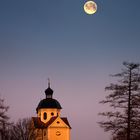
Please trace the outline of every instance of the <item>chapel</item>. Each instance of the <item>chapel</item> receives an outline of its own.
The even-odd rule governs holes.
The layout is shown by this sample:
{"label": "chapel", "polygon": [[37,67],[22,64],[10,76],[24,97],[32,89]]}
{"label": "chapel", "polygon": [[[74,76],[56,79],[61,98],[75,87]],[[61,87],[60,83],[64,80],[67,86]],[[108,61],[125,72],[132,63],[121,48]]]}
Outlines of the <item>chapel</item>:
{"label": "chapel", "polygon": [[70,140],[70,133],[71,127],[69,123],[67,118],[65,117],[61,117],[61,110],[62,108],[60,104],[57,100],[53,98],[53,91],[50,86],[50,82],[48,82],[48,87],[45,91],[46,98],[40,101],[36,109],[37,115],[37,117],[32,117],[32,122],[33,126],[36,131],[37,134],[35,140]]}

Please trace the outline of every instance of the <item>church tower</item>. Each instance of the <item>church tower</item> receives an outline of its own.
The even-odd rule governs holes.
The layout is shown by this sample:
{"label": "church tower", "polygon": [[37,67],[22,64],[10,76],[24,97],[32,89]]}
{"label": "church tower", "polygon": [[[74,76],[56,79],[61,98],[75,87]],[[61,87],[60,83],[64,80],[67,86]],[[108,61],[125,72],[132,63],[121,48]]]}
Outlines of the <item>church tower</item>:
{"label": "church tower", "polygon": [[50,87],[50,83],[48,80],[48,87],[45,91],[46,98],[40,101],[36,109],[37,113],[37,117],[32,117],[33,127],[35,128],[36,132],[36,140],[70,140],[70,130],[71,128],[68,121],[66,117],[61,117],[61,110],[62,108],[60,104],[57,100],[53,98],[53,91]]}

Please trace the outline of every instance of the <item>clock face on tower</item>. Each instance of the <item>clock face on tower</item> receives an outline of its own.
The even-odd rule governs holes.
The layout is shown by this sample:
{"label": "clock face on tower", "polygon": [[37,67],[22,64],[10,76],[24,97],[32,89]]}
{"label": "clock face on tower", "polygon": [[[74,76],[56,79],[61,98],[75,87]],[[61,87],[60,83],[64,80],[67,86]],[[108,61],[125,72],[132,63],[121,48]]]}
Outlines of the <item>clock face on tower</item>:
{"label": "clock face on tower", "polygon": [[60,131],[56,131],[56,135],[59,136],[61,135]]}

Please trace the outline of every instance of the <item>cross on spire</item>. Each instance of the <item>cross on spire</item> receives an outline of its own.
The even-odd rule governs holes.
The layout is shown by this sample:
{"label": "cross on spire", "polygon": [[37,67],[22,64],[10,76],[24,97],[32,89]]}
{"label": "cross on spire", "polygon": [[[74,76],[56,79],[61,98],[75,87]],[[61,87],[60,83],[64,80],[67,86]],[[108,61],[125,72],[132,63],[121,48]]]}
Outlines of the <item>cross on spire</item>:
{"label": "cross on spire", "polygon": [[50,88],[50,78],[48,78],[48,88]]}

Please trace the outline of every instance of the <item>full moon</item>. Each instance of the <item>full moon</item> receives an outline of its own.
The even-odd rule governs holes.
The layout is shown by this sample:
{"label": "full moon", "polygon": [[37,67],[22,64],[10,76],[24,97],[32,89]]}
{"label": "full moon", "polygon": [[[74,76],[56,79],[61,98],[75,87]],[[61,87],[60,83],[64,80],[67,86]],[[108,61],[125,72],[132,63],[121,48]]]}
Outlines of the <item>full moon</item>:
{"label": "full moon", "polygon": [[97,10],[97,4],[93,1],[87,1],[84,5],[84,11],[88,14],[94,14]]}

